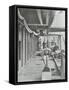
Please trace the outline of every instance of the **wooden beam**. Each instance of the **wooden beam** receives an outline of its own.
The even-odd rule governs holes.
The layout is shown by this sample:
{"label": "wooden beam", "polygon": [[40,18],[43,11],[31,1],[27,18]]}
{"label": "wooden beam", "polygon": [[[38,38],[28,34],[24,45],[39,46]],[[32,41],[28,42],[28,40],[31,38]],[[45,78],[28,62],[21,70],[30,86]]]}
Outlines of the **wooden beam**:
{"label": "wooden beam", "polygon": [[43,25],[43,23],[41,15],[41,10],[39,9],[37,9],[37,14],[41,25]]}
{"label": "wooden beam", "polygon": [[50,28],[49,27],[48,32],[65,32],[65,28]]}
{"label": "wooden beam", "polygon": [[[47,28],[47,25],[45,24],[26,24],[29,26],[46,26]],[[23,25],[25,24],[19,20],[18,19],[18,23],[22,24]]]}
{"label": "wooden beam", "polygon": [[[49,28],[48,31],[49,32],[65,32],[65,28],[64,28],[52,27],[54,28]],[[43,26],[43,31],[44,29],[45,31],[44,26],[47,30],[48,26],[46,24],[40,25],[42,24],[28,24],[28,26],[32,27],[30,26],[34,26],[34,29],[36,26],[38,30],[40,26],[41,29],[41,31]],[[23,24],[21,25],[26,26],[22,23],[24,22],[21,22],[19,19],[18,22],[18,23]]]}
{"label": "wooden beam", "polygon": [[43,36],[62,36],[58,34],[49,34],[47,35],[40,35]]}

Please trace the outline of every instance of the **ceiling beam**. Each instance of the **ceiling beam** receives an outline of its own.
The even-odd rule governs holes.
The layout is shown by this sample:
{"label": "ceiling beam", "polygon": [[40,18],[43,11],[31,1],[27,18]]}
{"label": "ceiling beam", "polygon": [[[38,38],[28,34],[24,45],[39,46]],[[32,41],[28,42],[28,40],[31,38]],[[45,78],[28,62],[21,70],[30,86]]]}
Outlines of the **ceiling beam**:
{"label": "ceiling beam", "polygon": [[[46,26],[47,28],[47,25],[45,24],[26,24],[29,26]],[[22,24],[23,26],[24,24],[24,23],[18,19],[18,22]]]}
{"label": "ceiling beam", "polygon": [[[40,25],[42,24],[28,24],[28,26],[32,27],[33,26],[35,28],[39,29],[39,26],[42,31],[42,27],[44,31],[48,26],[46,24]],[[64,28],[52,27],[54,28],[50,28],[49,27],[48,32],[65,32],[65,28]],[[22,22],[18,19],[18,23],[19,23],[24,26],[24,23]],[[44,29],[44,27],[45,27],[45,28]]]}
{"label": "ceiling beam", "polygon": [[48,32],[65,32],[65,28],[61,28],[53,27],[54,28],[50,28],[49,27]]}
{"label": "ceiling beam", "polygon": [[41,25],[43,25],[43,23],[41,14],[41,10],[39,9],[37,9],[37,14]]}

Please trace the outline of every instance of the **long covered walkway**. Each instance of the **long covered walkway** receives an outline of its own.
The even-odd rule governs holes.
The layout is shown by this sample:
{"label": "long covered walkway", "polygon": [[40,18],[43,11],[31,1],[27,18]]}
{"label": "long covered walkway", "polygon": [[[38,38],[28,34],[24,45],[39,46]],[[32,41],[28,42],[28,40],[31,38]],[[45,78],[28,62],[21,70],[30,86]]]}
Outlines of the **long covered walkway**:
{"label": "long covered walkway", "polygon": [[[38,81],[42,80],[42,73],[44,72],[42,72],[45,66],[44,61],[43,61],[41,56],[33,56],[26,64],[23,68],[21,68],[18,74],[18,80],[19,82],[26,81]],[[51,81],[53,79],[61,79],[61,75],[60,75],[55,63],[55,62],[52,58],[48,57],[47,60],[48,58],[48,67],[50,68],[51,78],[50,77]]]}
{"label": "long covered walkway", "polygon": [[37,56],[33,57],[32,57],[30,61],[28,61],[24,67],[25,68],[21,68],[19,72],[18,79],[19,82],[26,81],[40,81],[41,80],[41,76],[43,68],[44,68],[44,64],[41,57]]}
{"label": "long covered walkway", "polygon": [[[65,13],[63,10],[63,12],[52,10],[35,9],[33,9],[19,8],[18,11],[18,82],[35,81],[49,80],[64,79],[65,77],[65,20],[64,22],[65,17]],[[58,22],[63,21],[60,23]]]}

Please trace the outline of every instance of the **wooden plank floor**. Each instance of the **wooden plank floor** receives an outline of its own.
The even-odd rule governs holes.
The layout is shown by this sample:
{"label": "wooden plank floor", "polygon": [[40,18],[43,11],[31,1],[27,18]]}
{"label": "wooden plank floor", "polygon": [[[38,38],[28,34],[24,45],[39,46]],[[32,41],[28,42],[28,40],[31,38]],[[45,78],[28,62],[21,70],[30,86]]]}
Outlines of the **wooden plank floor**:
{"label": "wooden plank floor", "polygon": [[[28,61],[24,67],[20,69],[20,71],[18,73],[18,82],[22,82],[25,81],[23,82],[28,81],[41,81],[42,77],[42,71],[44,68],[45,64],[43,62],[41,57],[39,56],[33,56],[30,61]],[[55,68],[55,63],[53,62],[54,61],[49,59],[51,58],[47,58],[48,60],[48,66],[50,69]],[[60,79],[61,77],[57,75],[58,76],[52,76],[52,79]]]}
{"label": "wooden plank floor", "polygon": [[27,63],[23,68],[21,68],[20,72],[18,74],[18,80],[19,82],[28,81],[40,81],[41,79],[42,74],[41,76],[42,72],[42,71],[44,67],[44,64],[42,60],[41,61],[41,57],[37,56],[35,57],[34,57],[29,61]]}

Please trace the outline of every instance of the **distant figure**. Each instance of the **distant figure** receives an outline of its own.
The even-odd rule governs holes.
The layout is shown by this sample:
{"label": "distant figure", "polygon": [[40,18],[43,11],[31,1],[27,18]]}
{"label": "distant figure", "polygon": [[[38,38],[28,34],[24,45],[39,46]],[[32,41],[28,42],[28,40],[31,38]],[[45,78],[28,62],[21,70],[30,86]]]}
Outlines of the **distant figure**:
{"label": "distant figure", "polygon": [[59,48],[58,44],[57,46],[55,42],[51,42],[51,48],[53,52],[54,52],[59,49]]}
{"label": "distant figure", "polygon": [[58,47],[57,45],[53,47],[53,52],[54,52],[60,48]]}
{"label": "distant figure", "polygon": [[43,43],[43,49],[46,48],[46,44],[44,40]]}
{"label": "distant figure", "polygon": [[40,37],[37,44],[38,50],[42,49],[41,48],[41,39]]}

